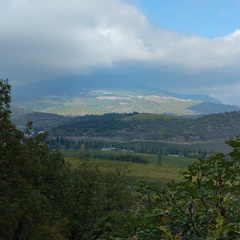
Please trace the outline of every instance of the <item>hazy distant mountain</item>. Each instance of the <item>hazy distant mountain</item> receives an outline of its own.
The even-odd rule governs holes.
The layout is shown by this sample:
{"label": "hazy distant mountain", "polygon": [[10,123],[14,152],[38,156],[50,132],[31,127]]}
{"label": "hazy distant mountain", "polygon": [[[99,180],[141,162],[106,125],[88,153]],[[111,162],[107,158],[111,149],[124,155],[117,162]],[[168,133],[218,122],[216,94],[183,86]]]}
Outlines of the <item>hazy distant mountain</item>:
{"label": "hazy distant mountain", "polygon": [[109,73],[98,73],[97,75],[93,75],[78,77],[65,78],[42,82],[34,83],[12,89],[13,104],[32,110],[50,113],[55,113],[61,115],[70,115],[101,114],[111,112],[138,112],[161,113],[166,113],[174,115],[195,115],[215,113],[238,110],[239,108],[235,106],[227,105],[223,104],[218,100],[203,94],[197,94],[187,95],[169,92],[140,83],[136,80],[129,79],[122,75]]}

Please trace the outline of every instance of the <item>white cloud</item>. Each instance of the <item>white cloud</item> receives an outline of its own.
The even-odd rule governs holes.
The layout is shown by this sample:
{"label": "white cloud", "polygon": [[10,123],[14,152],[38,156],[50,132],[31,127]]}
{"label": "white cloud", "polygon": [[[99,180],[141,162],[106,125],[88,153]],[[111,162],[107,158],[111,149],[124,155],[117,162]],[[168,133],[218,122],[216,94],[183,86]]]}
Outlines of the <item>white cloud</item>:
{"label": "white cloud", "polygon": [[[190,84],[189,76],[193,76],[197,74],[206,72],[231,71],[231,74],[240,74],[238,63],[240,59],[240,29],[227,36],[215,38],[206,38],[199,36],[183,34],[151,25],[143,14],[135,7],[122,0],[6,0],[0,1],[1,15],[0,30],[0,50],[1,54],[0,65],[1,77],[8,77],[18,82],[39,80],[58,76],[64,74],[82,74],[96,68],[107,67],[113,67],[120,62],[129,61],[141,62],[154,63],[155,68],[167,66],[170,71],[178,69],[187,74],[188,83],[183,78],[178,80],[182,84]],[[208,81],[216,85],[218,80],[207,77]],[[200,80],[196,77],[191,80],[194,84],[195,79]],[[227,80],[235,82],[237,78]]]}
{"label": "white cloud", "polygon": [[2,56],[4,56],[1,61],[2,71],[5,69],[7,74],[12,75],[17,78],[29,77],[27,75],[39,77],[42,75],[45,77],[50,74],[65,72],[73,72],[80,73],[85,70],[104,65],[108,66],[119,60],[144,58],[146,51],[141,37],[146,33],[146,30],[149,26],[145,17],[132,6],[126,4],[120,0],[91,0],[87,1],[83,0],[54,0],[50,1],[44,0],[11,0],[2,3],[1,9],[4,8],[4,21],[1,22],[0,27],[1,34],[0,41]]}
{"label": "white cloud", "polygon": [[221,85],[215,86],[207,89],[203,89],[203,91],[207,92],[209,94],[213,97],[220,99],[226,104],[230,104],[240,106],[240,98],[239,94],[240,90],[240,83],[234,83],[236,84]]}

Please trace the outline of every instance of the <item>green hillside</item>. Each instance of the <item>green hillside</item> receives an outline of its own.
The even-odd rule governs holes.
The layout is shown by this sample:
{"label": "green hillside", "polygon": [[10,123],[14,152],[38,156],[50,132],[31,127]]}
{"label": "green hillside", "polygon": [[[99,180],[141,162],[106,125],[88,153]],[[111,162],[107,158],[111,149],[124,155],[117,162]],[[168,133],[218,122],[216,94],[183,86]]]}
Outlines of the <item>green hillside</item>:
{"label": "green hillside", "polygon": [[165,115],[149,114],[140,114],[136,113],[130,114],[117,114],[91,115],[73,118],[69,121],[59,126],[54,127],[50,132],[51,135],[70,136],[101,137],[111,139],[118,139],[119,141],[140,140],[153,140],[173,142],[184,143],[193,143],[211,141],[219,142],[229,138],[240,134],[240,111],[234,112],[214,114],[198,118],[188,118]]}
{"label": "green hillside", "polygon": [[14,104],[27,108],[33,111],[37,111],[67,116],[81,116],[89,114],[99,115],[106,113],[131,113],[131,112],[164,114],[177,115],[197,115],[215,113],[238,110],[239,108],[235,106],[200,101],[171,96],[167,96],[163,94],[154,92],[146,92],[138,90],[133,91],[119,90],[101,90],[82,90],[79,92],[74,94],[52,95],[40,97],[34,97],[26,99],[22,99]]}
{"label": "green hillside", "polygon": [[233,112],[229,112],[209,115],[197,118],[191,118],[176,116],[162,114],[144,113],[128,113],[120,114],[112,113],[100,115],[88,115],[76,117],[66,117],[54,114],[34,112],[22,115],[14,119],[15,124],[22,129],[26,126],[27,121],[31,121],[34,123],[33,128],[34,132],[43,131],[48,131],[50,139],[54,139],[57,137],[65,138],[76,142],[76,147],[80,145],[77,143],[83,140],[92,141],[101,141],[102,146],[111,146],[112,143],[122,144],[121,147],[131,146],[139,151],[144,148],[144,151],[156,151],[160,143],[166,152],[167,147],[163,147],[163,144],[173,145],[182,152],[184,148],[193,149],[195,150],[199,148],[207,151],[227,149],[223,142],[227,139],[240,135],[240,110]]}

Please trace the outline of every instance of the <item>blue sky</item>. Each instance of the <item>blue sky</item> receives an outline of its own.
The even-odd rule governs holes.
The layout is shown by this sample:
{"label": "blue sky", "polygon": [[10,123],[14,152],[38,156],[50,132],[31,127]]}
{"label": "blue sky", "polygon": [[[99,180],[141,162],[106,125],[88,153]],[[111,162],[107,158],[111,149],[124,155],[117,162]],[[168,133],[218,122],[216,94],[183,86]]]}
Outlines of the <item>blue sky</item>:
{"label": "blue sky", "polygon": [[1,78],[9,78],[13,86],[39,81],[43,81],[75,75],[80,77],[87,74],[93,74],[99,70],[115,72],[161,89],[182,93],[204,93],[219,99],[225,103],[240,105],[240,70],[239,66],[240,58],[240,0],[67,0],[0,0],[1,18],[5,20],[0,22],[0,68]]}
{"label": "blue sky", "polygon": [[240,20],[240,0],[141,0],[139,1],[132,1],[132,4],[136,4],[143,12],[151,23],[156,24],[162,27],[186,33],[191,33],[208,37],[213,37],[224,36],[229,34],[235,30],[239,28]]}

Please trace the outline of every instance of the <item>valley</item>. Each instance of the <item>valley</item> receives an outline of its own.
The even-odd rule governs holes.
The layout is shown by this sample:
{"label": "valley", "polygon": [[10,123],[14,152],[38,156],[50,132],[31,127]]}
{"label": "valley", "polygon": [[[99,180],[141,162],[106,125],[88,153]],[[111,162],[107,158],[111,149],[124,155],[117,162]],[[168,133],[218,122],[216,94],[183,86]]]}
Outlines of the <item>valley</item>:
{"label": "valley", "polygon": [[143,84],[131,79],[126,79],[116,75],[112,76],[106,73],[99,76],[87,76],[83,77],[30,84],[13,90],[12,113],[12,119],[19,129],[24,129],[28,121],[33,121],[33,133],[47,131],[50,139],[62,138],[75,143],[69,147],[77,148],[82,141],[99,142],[103,145],[121,144],[125,147],[130,146],[137,151],[144,148],[148,151],[159,151],[166,144],[182,153],[186,148],[196,151],[200,150],[209,152],[221,150],[227,152],[228,148],[224,145],[224,141],[240,134],[240,114],[238,106],[227,105],[210,96],[202,94],[183,94],[166,91]]}

